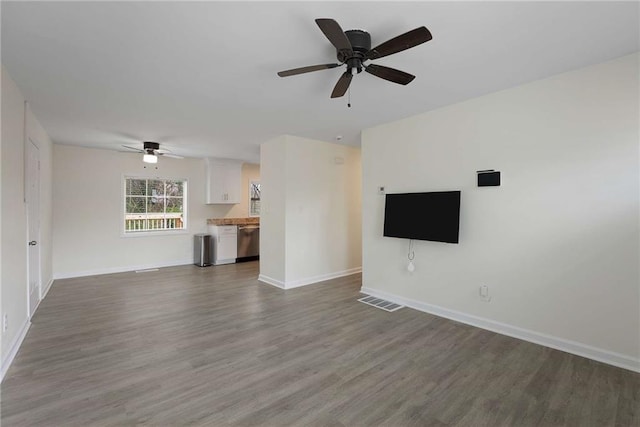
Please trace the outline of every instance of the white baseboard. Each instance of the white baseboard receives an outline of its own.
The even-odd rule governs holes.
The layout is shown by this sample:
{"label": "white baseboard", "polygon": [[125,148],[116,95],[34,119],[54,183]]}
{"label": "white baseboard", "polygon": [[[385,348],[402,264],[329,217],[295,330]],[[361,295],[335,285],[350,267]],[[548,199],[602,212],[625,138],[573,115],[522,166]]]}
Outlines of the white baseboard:
{"label": "white baseboard", "polygon": [[351,275],[359,273],[362,271],[361,267],[351,269],[332,273],[331,273],[290,281],[282,281],[260,274],[258,278],[259,281],[275,286],[282,289],[290,289],[308,285],[332,279]]}
{"label": "white baseboard", "polygon": [[42,300],[45,298],[51,288],[52,285],[54,281],[53,277],[52,279],[49,280],[49,281],[45,287],[42,292],[41,299]]}
{"label": "white baseboard", "polygon": [[127,272],[157,268],[161,268],[179,266],[193,264],[193,259],[173,262],[149,264],[107,268],[101,269],[78,271],[74,272],[54,273],[54,280],[62,279],[82,277]]}
{"label": "white baseboard", "polygon": [[362,287],[361,292],[375,297],[380,298],[421,311],[505,335],[587,358],[604,363],[640,373],[640,360],[629,356],[594,347],[573,341],[506,324],[492,320],[460,312],[449,309],[366,287]]}
{"label": "white baseboard", "polygon": [[284,282],[280,281],[264,275],[260,274],[258,277],[258,280],[264,283],[277,287],[281,289],[285,289],[285,285]]}
{"label": "white baseboard", "polygon": [[[53,279],[51,279],[46,286],[44,290],[41,290],[41,296],[38,301],[34,311],[33,310],[34,315],[37,311],[42,302],[46,296],[46,295],[50,289],[52,284],[53,284]],[[30,316],[30,320],[32,317],[34,316]]]}
{"label": "white baseboard", "polygon": [[285,289],[290,289],[294,288],[308,285],[328,280],[360,273],[363,269],[360,267],[350,269],[337,272],[329,273],[310,277],[296,280],[291,280],[285,281]]}
{"label": "white baseboard", "polygon": [[9,353],[8,351],[7,355],[3,361],[2,359],[0,370],[0,382],[3,380],[17,353],[28,331],[31,324],[26,318],[25,321],[16,337],[14,339],[10,346]]}

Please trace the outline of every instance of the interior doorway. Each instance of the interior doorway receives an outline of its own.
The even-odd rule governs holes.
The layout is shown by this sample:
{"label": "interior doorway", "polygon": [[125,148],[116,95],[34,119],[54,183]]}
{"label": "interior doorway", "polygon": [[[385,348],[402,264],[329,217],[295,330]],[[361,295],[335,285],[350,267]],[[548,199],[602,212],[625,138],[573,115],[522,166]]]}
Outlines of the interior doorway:
{"label": "interior doorway", "polygon": [[29,317],[32,317],[40,301],[41,295],[40,256],[40,185],[40,161],[39,150],[36,144],[29,137],[26,146],[25,197],[26,201],[28,229],[27,243],[28,245],[28,303]]}

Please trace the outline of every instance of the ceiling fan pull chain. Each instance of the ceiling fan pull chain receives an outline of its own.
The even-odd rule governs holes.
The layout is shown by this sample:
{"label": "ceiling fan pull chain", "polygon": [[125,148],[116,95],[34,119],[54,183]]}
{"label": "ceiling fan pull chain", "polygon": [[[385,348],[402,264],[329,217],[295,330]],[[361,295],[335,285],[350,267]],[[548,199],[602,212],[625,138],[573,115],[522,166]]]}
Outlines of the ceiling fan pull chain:
{"label": "ceiling fan pull chain", "polygon": [[348,93],[348,108],[351,108],[351,95],[350,97],[351,93],[350,88],[349,86]]}

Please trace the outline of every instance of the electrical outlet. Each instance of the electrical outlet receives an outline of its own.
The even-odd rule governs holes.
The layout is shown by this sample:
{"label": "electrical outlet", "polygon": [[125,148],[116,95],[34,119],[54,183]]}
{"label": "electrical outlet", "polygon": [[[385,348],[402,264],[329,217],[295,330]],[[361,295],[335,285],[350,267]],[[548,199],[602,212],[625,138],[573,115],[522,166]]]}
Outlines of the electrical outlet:
{"label": "electrical outlet", "polygon": [[487,285],[481,285],[479,289],[479,295],[482,300],[486,302],[487,302],[491,301],[491,297],[489,294],[489,289]]}
{"label": "electrical outlet", "polygon": [[8,329],[8,315],[6,314],[4,314],[3,318],[2,329],[3,333],[7,331]]}

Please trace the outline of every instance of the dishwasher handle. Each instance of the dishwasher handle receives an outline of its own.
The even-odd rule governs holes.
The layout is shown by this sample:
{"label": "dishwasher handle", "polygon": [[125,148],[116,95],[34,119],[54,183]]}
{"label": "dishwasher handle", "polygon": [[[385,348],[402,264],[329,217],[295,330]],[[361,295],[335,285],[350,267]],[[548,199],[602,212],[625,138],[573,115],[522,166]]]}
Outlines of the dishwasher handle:
{"label": "dishwasher handle", "polygon": [[260,227],[261,226],[251,225],[248,225],[244,226],[238,226],[238,230],[247,230],[259,229]]}

